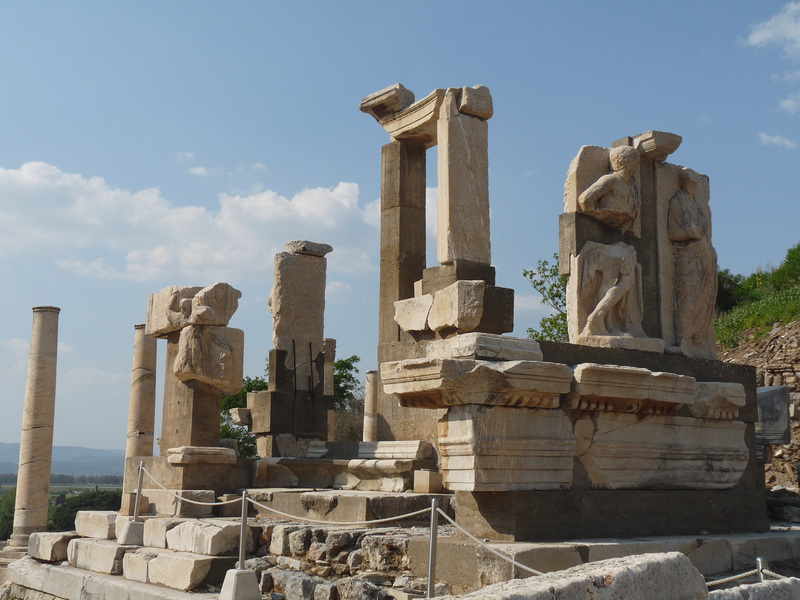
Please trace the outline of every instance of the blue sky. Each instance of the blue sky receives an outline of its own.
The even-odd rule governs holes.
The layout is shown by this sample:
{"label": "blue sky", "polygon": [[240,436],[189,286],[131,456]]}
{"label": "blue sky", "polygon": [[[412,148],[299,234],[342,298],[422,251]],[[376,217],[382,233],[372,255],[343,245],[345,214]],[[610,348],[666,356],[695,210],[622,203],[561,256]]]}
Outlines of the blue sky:
{"label": "blue sky", "polygon": [[[361,355],[362,373],[376,364],[380,149],[389,135],[357,106],[366,95],[400,81],[421,98],[437,87],[488,85],[496,113],[489,123],[493,258],[499,285],[516,288],[518,336],[546,313],[520,272],[556,251],[566,169],[581,145],[608,145],[621,137],[655,129],[682,134],[684,142],[670,160],[710,175],[715,244],[721,266],[743,273],[781,261],[787,248],[799,242],[797,200],[800,183],[800,3],[770,2],[474,2],[208,2],[7,2],[0,9],[0,256],[5,318],[0,325],[0,379],[4,386],[0,441],[19,441],[33,305],[51,304],[62,308],[55,436],[56,444],[124,448],[134,325],[144,321],[148,293],[173,284],[203,285],[226,280],[244,293],[231,325],[245,330],[245,373],[260,375],[271,343],[271,317],[265,304],[272,284],[272,257],[288,239],[330,242],[325,334],[338,340],[339,356]],[[435,153],[429,153],[429,192],[436,197]]]}

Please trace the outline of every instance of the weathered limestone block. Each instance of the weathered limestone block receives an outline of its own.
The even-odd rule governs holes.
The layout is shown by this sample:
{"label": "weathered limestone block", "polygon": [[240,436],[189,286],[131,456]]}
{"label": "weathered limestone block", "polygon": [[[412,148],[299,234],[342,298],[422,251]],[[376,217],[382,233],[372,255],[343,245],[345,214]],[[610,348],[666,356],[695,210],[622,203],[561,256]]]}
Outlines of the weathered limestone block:
{"label": "weathered limestone block", "polygon": [[270,542],[270,554],[277,556],[283,556],[288,555],[290,549],[289,542],[289,534],[302,528],[301,526],[295,525],[275,525]]}
{"label": "weathered limestone block", "polygon": [[[380,124],[390,135],[393,140],[401,140],[415,142],[422,145],[426,149],[437,145],[437,122],[442,104],[447,90],[443,89],[435,89],[426,97],[395,113],[384,116],[377,119]],[[407,102],[404,98],[403,103]]]}
{"label": "weathered limestone block", "polygon": [[800,600],[800,580],[794,577],[777,580],[768,580],[758,583],[745,584],[730,588],[711,591],[708,596],[708,600]]}
{"label": "weathered limestone block", "polygon": [[481,280],[461,280],[435,293],[428,317],[428,327],[435,331],[454,328],[461,332],[467,332],[476,328],[479,324],[483,315],[485,282]]}
{"label": "weathered limestone block", "polygon": [[362,100],[359,106],[359,110],[371,115],[379,122],[386,118],[404,110],[413,104],[415,99],[414,93],[406,88],[402,84],[397,83],[378,92],[371,94]]}
{"label": "weathered limestone block", "polygon": [[689,407],[690,413],[697,418],[721,419],[730,420],[738,417],[739,411],[746,403],[746,396],[744,386],[738,383],[728,382],[697,382],[694,402]]}
{"label": "weathered limestone block", "polygon": [[238,426],[247,427],[252,425],[252,421],[251,412],[249,408],[234,408],[229,410],[233,423]]}
{"label": "weathered limestone block", "polygon": [[381,378],[386,393],[399,395],[401,406],[439,408],[456,405],[473,404],[558,408],[560,401],[560,395],[569,392],[573,372],[564,364],[535,361],[489,361],[454,359],[429,359],[425,358],[381,364]]}
{"label": "weathered limestone block", "polygon": [[682,142],[682,137],[673,133],[652,130],[638,135],[633,138],[632,144],[643,156],[659,162],[665,161],[668,156],[676,151]]}
{"label": "weathered limestone block", "polygon": [[696,383],[694,378],[676,374],[650,371],[642,368],[590,363],[582,363],[575,368],[573,389],[564,404],[565,408],[596,410],[608,410],[620,412],[639,412],[661,414],[675,412],[681,405],[694,403]]}
{"label": "weathered limestone block", "polygon": [[322,257],[334,250],[329,244],[312,242],[305,240],[292,240],[284,244],[286,251],[291,253]]}
{"label": "weathered limestone block", "polygon": [[78,537],[78,534],[74,532],[34,532],[29,536],[28,555],[39,560],[47,562],[61,562],[67,559],[67,548],[70,541]]}
{"label": "weathered limestone block", "polygon": [[192,300],[196,294],[202,290],[202,286],[170,286],[149,295],[147,316],[145,332],[149,336],[162,336],[187,326],[192,313]]}
{"label": "weathered limestone block", "polygon": [[[209,521],[189,520],[179,524],[166,532],[167,547],[172,550],[215,556],[230,555],[237,554],[239,547],[239,535],[240,527],[238,522],[218,520]],[[252,531],[247,528],[247,549],[252,550],[253,544]]]}
{"label": "weathered limestone block", "polygon": [[168,531],[184,522],[186,519],[178,518],[155,518],[144,521],[144,546],[151,548],[167,548],[166,535]]}
{"label": "weathered limestone block", "polygon": [[[467,595],[458,596],[458,600],[476,600],[488,598],[495,600],[509,600],[523,598],[527,600],[550,600],[556,597],[560,600],[584,600],[595,597],[605,600],[631,600],[636,599],[659,600],[706,600],[708,593],[703,577],[686,556],[677,552],[660,554],[647,554],[583,564],[566,570],[523,579],[518,579],[492,585]],[[455,600],[456,596],[445,596],[441,600]]]}
{"label": "weathered limestone block", "polygon": [[575,434],[578,441],[578,457],[587,473],[593,489],[726,489],[734,487],[741,478],[750,458],[745,439],[746,424],[742,422],[655,415],[643,419],[638,415],[621,413],[597,412],[590,419],[587,414],[575,423]]}
{"label": "weathered limestone block", "polygon": [[174,375],[181,381],[201,381],[219,389],[225,394],[234,394],[241,390],[243,383],[243,364],[244,334],[243,330],[219,326],[191,325],[181,329],[177,355],[173,365]]}
{"label": "weathered limestone block", "polygon": [[188,321],[188,325],[200,325],[227,326],[238,307],[238,301],[241,297],[241,292],[226,283],[218,282],[197,292],[191,302],[192,311]]}
{"label": "weathered limestone block", "polygon": [[[309,370],[310,364],[322,350],[324,338],[324,321],[326,270],[327,259],[323,256],[318,254],[282,252],[275,255],[274,264],[274,284],[268,300],[268,305],[273,317],[273,342],[275,350],[283,350],[287,352],[285,364],[288,369],[307,365],[297,373],[297,389],[309,389],[309,375],[313,380],[313,385],[320,381],[320,374],[314,369]],[[310,246],[311,242],[300,242]]]}
{"label": "weathered limestone block", "polygon": [[421,460],[432,458],[433,454],[433,448],[428,442],[416,440],[409,440],[407,441],[391,441],[359,442],[358,451],[358,458],[365,459],[388,459]]}
{"label": "weathered limestone block", "polygon": [[169,463],[174,465],[195,464],[235,464],[237,459],[235,450],[231,448],[217,447],[182,446],[182,447],[168,449],[167,454],[167,459]]}
{"label": "weathered limestone block", "polygon": [[149,572],[149,563],[161,553],[165,551],[149,548],[141,548],[135,551],[126,553],[123,559],[122,567],[123,571],[122,573],[125,578],[129,580],[145,583],[150,583]]}
{"label": "weathered limestone block", "polygon": [[280,457],[262,459],[255,461],[253,465],[253,485],[256,487],[296,487],[299,481],[297,476],[286,466],[279,464]]}
{"label": "weathered limestone block", "polygon": [[504,361],[524,360],[529,361],[542,361],[542,354],[538,342],[529,338],[520,338],[484,333],[473,332],[460,334],[446,339],[430,341],[425,348],[427,358],[487,360]]}
{"label": "weathered limestone block", "polygon": [[405,331],[423,331],[427,329],[428,317],[435,298],[431,293],[418,296],[398,301],[394,303],[395,309],[394,321]]}
{"label": "weathered limestone block", "polygon": [[215,501],[215,494],[213,490],[170,490],[171,493],[159,488],[142,490],[144,494],[149,498],[151,505],[159,515],[203,517],[211,515],[211,506],[200,505],[179,500],[172,495],[174,494],[183,499],[209,503]]}
{"label": "weathered limestone block", "polygon": [[118,511],[78,511],[76,515],[75,522],[76,531],[80,536],[85,537],[104,539],[116,539],[115,525]]}
{"label": "weathered limestone block", "polygon": [[474,406],[454,406],[449,409],[439,422],[439,447],[444,486],[449,490],[480,491],[537,490],[564,490],[570,488],[573,480],[573,460],[577,449],[570,420],[562,410]]}
{"label": "weathered limestone block", "polygon": [[486,86],[479,85],[471,87],[462,87],[460,92],[459,103],[459,112],[486,120],[490,119],[493,115],[493,103],[491,94],[489,90]]}
{"label": "weathered limestone block", "polygon": [[[450,89],[446,94],[440,110],[437,123],[438,157],[438,196],[437,253],[439,262],[445,264],[457,259],[464,259],[491,265],[490,222],[488,176],[488,123],[484,119],[459,112],[456,90]],[[465,106],[476,105],[480,113],[482,104],[484,115],[491,98],[486,90],[468,94]],[[469,101],[474,97],[482,97],[484,101]]]}
{"label": "weathered limestone block", "polygon": [[160,553],[150,560],[148,566],[148,575],[151,583],[185,591],[192,590],[198,587],[207,576],[211,568],[213,559],[209,557],[184,553]]}
{"label": "weathered limestone block", "polygon": [[74,567],[87,570],[114,575],[122,574],[122,560],[126,551],[135,548],[131,546],[123,546],[111,541],[88,538],[75,538],[69,542],[67,552],[69,563]]}

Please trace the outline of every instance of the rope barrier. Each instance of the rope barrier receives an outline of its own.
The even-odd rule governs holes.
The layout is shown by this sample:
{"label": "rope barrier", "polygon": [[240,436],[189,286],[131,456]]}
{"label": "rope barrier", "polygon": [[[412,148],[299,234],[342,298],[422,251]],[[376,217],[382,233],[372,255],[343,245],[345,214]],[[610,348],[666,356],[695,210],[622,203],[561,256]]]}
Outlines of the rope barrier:
{"label": "rope barrier", "polygon": [[787,577],[774,572],[770,570],[765,568],[761,572],[774,578],[779,579],[786,579]]}
{"label": "rope barrier", "polygon": [[759,569],[754,569],[744,573],[716,580],[710,581],[706,583],[707,587],[710,587],[727,583],[759,574]]}
{"label": "rope barrier", "polygon": [[485,549],[499,557],[524,570],[529,572],[534,575],[543,575],[544,573],[531,568],[516,561],[512,558],[492,548],[471,534],[462,527],[458,525],[455,521],[440,509],[437,508],[437,512],[460,531],[473,541],[475,542]]}
{"label": "rope barrier", "polygon": [[176,494],[171,490],[168,489],[155,479],[155,478],[146,468],[142,466],[142,470],[146,473],[155,484],[172,496],[182,502],[186,502],[191,504],[207,506],[218,506],[236,503],[241,501],[241,498],[236,498],[228,501],[206,502],[194,500],[182,497]]}
{"label": "rope barrier", "polygon": [[365,521],[355,521],[345,522],[329,521],[307,518],[282,512],[258,502],[253,499],[248,497],[248,501],[253,504],[290,520],[319,524],[343,526],[355,526],[382,523],[397,521],[427,513],[432,509],[429,507],[412,512],[397,516]]}

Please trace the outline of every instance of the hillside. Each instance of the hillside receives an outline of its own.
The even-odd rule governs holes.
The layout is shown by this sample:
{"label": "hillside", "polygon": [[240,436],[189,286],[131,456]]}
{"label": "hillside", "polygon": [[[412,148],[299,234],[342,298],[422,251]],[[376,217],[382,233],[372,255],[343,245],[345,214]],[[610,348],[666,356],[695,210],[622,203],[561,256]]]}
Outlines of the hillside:
{"label": "hillside", "polygon": [[777,325],[766,335],[758,339],[745,335],[744,340],[737,348],[726,350],[720,349],[720,358],[724,361],[757,366],[757,382],[759,386],[788,385],[790,389],[792,424],[792,441],[790,445],[773,447],[773,460],[766,470],[766,481],[768,487],[780,486],[798,488],[797,466],[800,461],[800,320],[784,325]]}
{"label": "hillside", "polygon": [[[79,475],[123,475],[125,450],[114,450],[96,449],[68,446],[54,446],[51,473],[56,474]],[[17,473],[19,457],[19,443],[0,443],[0,473]]]}

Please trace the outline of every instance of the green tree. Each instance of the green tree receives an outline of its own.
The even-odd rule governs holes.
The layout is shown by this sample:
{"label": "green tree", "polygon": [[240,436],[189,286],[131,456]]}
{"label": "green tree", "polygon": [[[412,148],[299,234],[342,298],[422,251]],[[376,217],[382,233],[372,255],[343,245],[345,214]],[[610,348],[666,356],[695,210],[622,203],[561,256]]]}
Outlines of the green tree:
{"label": "green tree", "polygon": [[558,254],[554,253],[552,265],[547,259],[538,260],[536,269],[523,269],[523,276],[527,278],[534,290],[541,295],[543,304],[551,308],[555,313],[541,319],[539,325],[541,331],[531,327],[526,330],[530,338],[557,341],[568,341],[568,331],[566,315],[566,289],[568,276],[559,274],[558,262]]}
{"label": "green tree", "polygon": [[221,412],[220,437],[224,439],[238,439],[239,452],[242,457],[251,458],[257,458],[255,436],[248,432],[247,428],[235,425],[229,411],[234,408],[247,408],[247,392],[267,390],[270,385],[266,379],[258,376],[254,377],[245,376],[243,388],[236,394],[222,397]]}
{"label": "green tree", "polygon": [[355,364],[361,361],[357,355],[353,355],[347,358],[339,359],[334,362],[334,409],[346,409],[361,395],[363,395],[363,387],[357,375],[359,371]]}
{"label": "green tree", "polygon": [[77,512],[83,510],[119,510],[121,503],[121,491],[99,490],[101,491],[89,491],[67,498],[65,502],[55,509],[49,529],[56,531],[72,531],[75,527],[75,517]]}
{"label": "green tree", "polygon": [[13,529],[13,525],[15,502],[15,496],[16,488],[11,488],[0,497],[0,540],[6,540],[10,538]]}
{"label": "green tree", "polygon": [[729,311],[736,306],[739,301],[738,296],[738,291],[744,280],[742,275],[732,273],[729,269],[718,269],[718,288],[716,302],[717,313],[721,313]]}
{"label": "green tree", "polygon": [[771,280],[772,288],[778,291],[788,289],[800,284],[800,242],[787,251],[786,257],[779,267],[772,273]]}

